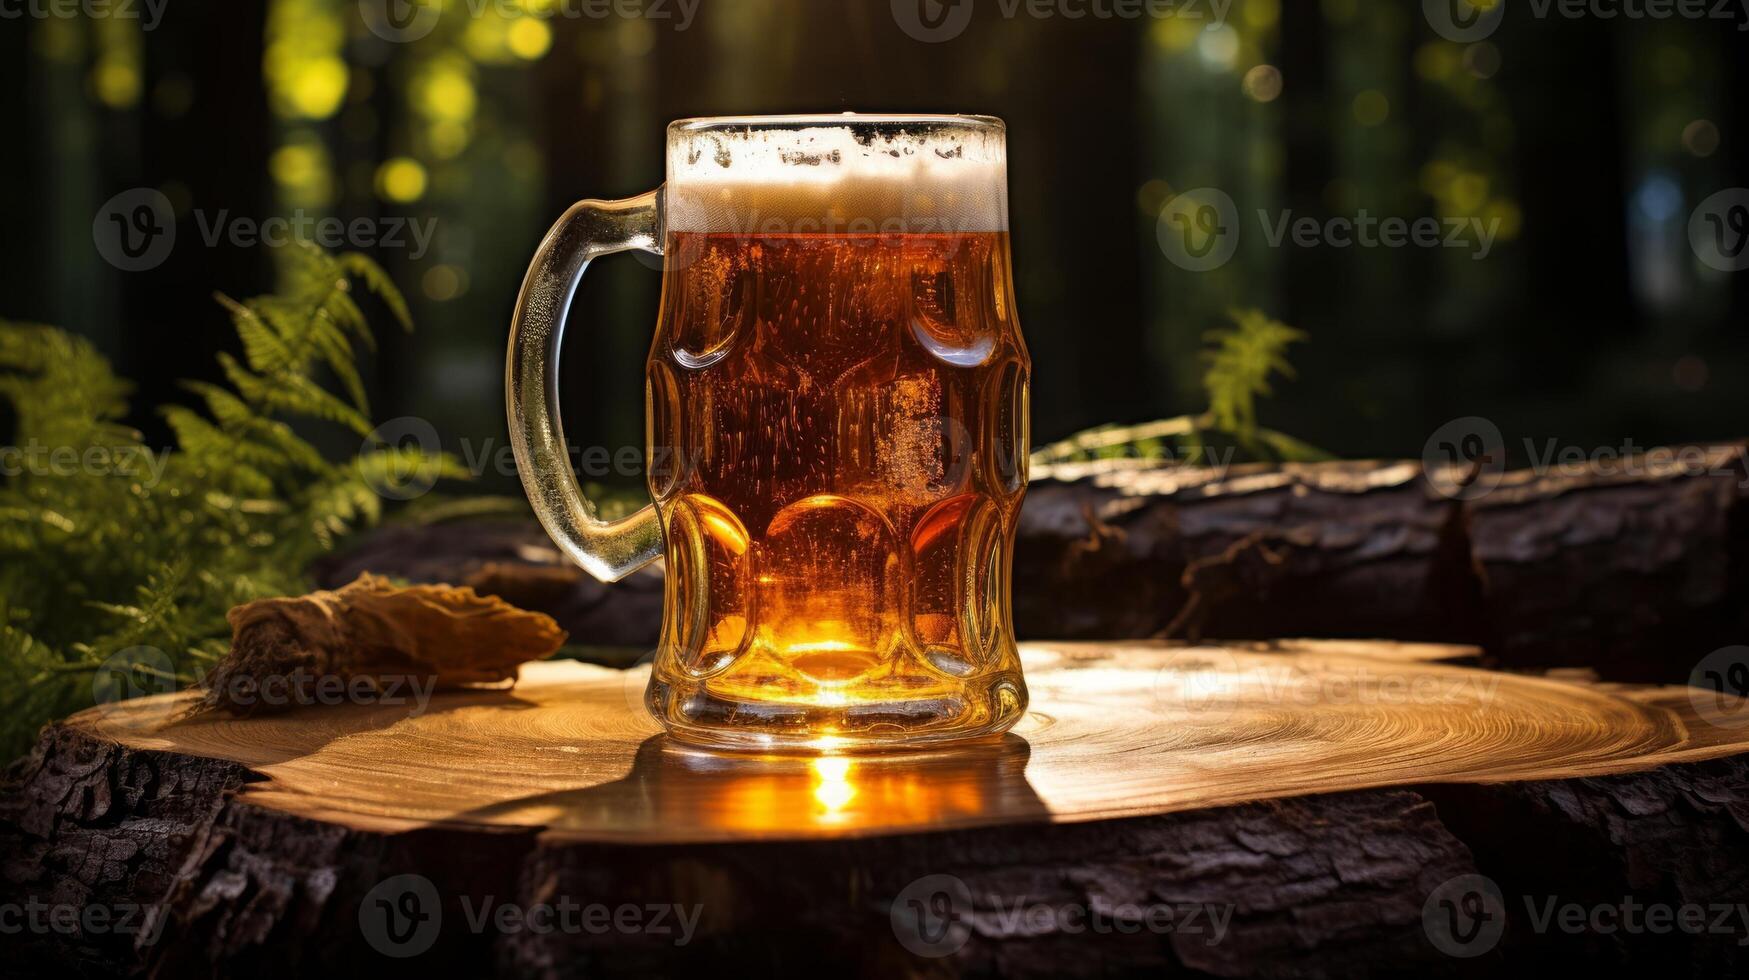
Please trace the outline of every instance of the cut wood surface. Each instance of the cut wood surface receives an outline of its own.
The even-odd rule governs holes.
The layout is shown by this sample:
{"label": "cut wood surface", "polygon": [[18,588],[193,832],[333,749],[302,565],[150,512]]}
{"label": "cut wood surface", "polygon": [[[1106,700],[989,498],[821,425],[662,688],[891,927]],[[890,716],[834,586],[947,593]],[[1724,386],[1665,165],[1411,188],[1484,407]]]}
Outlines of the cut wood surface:
{"label": "cut wood surface", "polygon": [[[428,708],[406,703],[312,709],[271,718],[178,720],[188,696],[133,700],[77,714],[66,728],[131,748],[233,761],[264,777],[241,792],[246,802],[350,826],[397,830],[437,822],[532,828],[577,839],[671,842],[873,835],[1042,820],[1072,822],[1166,813],[1254,800],[1391,785],[1602,775],[1749,751],[1749,730],[1711,725],[1696,716],[1689,688],[1606,688],[1443,665],[1438,659],[1465,651],[1424,645],[1304,640],[1270,647],[1056,644],[1023,647],[1033,709],[1010,736],[939,751],[847,758],[841,769],[823,770],[815,759],[748,757],[690,750],[662,736],[641,705],[647,669],[620,671],[569,662],[530,663],[514,690],[432,694]],[[389,691],[390,698],[414,700],[413,691]]]}
{"label": "cut wood surface", "polygon": [[[617,969],[662,976],[849,960],[871,975],[1065,976],[1095,959],[1106,971],[1334,976],[1609,960],[1685,973],[1744,966],[1740,936],[1575,936],[1534,929],[1518,896],[1697,903],[1742,902],[1749,859],[1749,707],[1693,689],[1610,685],[1493,673],[1464,666],[1475,650],[1415,644],[1287,641],[1271,644],[1050,643],[1024,646],[1033,709],[1013,734],[947,752],[820,759],[732,756],[688,750],[659,735],[638,704],[644,675],[564,662],[530,665],[515,690],[437,693],[428,705],[333,705],[244,720],[171,720],[189,695],[144,699],[89,711],[46,730],[36,752],[13,770],[0,813],[0,902],[137,903],[153,910],[160,932],[147,944],[108,934],[23,938],[18,961],[72,974],[424,973],[435,967],[512,975],[587,975]],[[688,905],[703,911],[685,948],[666,935],[466,927],[484,899],[528,905],[561,901]],[[1423,914],[1451,880],[1486,874],[1508,891],[1508,933],[1479,960],[1453,959],[1431,942]],[[385,880],[411,873],[430,883],[445,926],[419,955],[397,960],[363,924]],[[1007,914],[1015,907],[1114,912],[1165,904],[1227,910],[1223,937],[1150,929],[1097,933]],[[959,881],[970,898],[952,948],[920,955],[895,913],[920,882]]]}

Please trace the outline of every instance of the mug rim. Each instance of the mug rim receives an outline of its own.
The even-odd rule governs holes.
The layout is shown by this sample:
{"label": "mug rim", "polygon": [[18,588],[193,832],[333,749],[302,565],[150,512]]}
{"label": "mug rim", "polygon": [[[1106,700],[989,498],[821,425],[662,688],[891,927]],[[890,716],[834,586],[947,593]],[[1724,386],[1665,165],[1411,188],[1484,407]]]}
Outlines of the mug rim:
{"label": "mug rim", "polygon": [[671,136],[719,130],[753,130],[850,129],[865,127],[889,127],[980,130],[1005,133],[1005,121],[994,115],[937,113],[867,113],[847,111],[836,113],[770,114],[687,117],[672,121],[667,128]]}

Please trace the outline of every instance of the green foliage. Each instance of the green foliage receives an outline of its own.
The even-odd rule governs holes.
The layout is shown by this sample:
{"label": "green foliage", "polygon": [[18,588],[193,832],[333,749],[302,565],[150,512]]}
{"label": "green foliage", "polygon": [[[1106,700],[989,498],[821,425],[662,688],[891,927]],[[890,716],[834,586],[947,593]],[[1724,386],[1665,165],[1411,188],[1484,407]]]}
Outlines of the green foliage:
{"label": "green foliage", "polygon": [[[86,341],[53,328],[0,322],[0,396],[13,406],[17,424],[0,493],[0,752],[8,758],[25,748],[43,722],[94,703],[94,689],[113,683],[160,691],[196,679],[228,646],[227,610],[242,601],[306,591],[309,562],[348,534],[381,520],[384,496],[376,489],[416,473],[421,479],[467,475],[457,460],[415,448],[365,443],[353,458],[331,462],[287,422],[297,419],[336,424],[364,437],[372,430],[354,345],[374,347],[373,334],[351,291],[355,281],[376,294],[408,330],[407,305],[381,270],[362,255],[330,256],[314,248],[288,249],[280,292],[240,302],[220,296],[241,341],[242,358],[218,354],[230,386],[186,382],[200,409],[171,405],[160,410],[179,446],[175,452],[153,450],[124,424],[129,386]],[[316,380],[319,370],[332,375],[342,393],[331,392]]]}
{"label": "green foliage", "polygon": [[1202,354],[1208,366],[1204,376],[1204,386],[1208,396],[1212,428],[1231,433],[1242,442],[1254,441],[1257,431],[1255,402],[1258,397],[1271,395],[1270,377],[1277,373],[1292,379],[1294,373],[1286,358],[1288,344],[1305,339],[1304,333],[1271,319],[1258,310],[1233,311],[1234,327],[1210,331],[1204,337],[1211,344]]}
{"label": "green foliage", "polygon": [[1129,426],[1104,426],[1088,430],[1034,452],[1031,463],[1046,470],[1056,464],[1112,460],[1133,461],[1139,465],[1182,463],[1190,465],[1223,465],[1242,453],[1245,459],[1281,462],[1311,461],[1331,458],[1327,453],[1284,434],[1258,426],[1256,402],[1272,394],[1271,381],[1276,375],[1292,378],[1293,371],[1286,354],[1290,344],[1305,340],[1307,335],[1254,309],[1231,311],[1233,326],[1209,331],[1203,357],[1207,365],[1203,380],[1209,407],[1202,413]]}

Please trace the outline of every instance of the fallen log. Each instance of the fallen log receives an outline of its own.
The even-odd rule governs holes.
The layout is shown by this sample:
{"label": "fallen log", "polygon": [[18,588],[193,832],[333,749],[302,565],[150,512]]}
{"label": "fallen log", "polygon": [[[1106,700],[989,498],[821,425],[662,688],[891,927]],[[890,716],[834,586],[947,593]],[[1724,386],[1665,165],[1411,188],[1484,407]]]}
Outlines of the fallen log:
{"label": "fallen log", "polygon": [[[1216,469],[1142,468],[1124,462],[1053,466],[1035,477],[1020,517],[1014,564],[1014,615],[1020,636],[1075,639],[1174,638],[1262,639],[1274,636],[1369,637],[1480,645],[1491,665],[1514,670],[1583,665],[1610,679],[1680,682],[1714,649],[1749,642],[1749,472],[1743,444],[1734,444],[1540,472],[1483,473],[1425,470],[1420,463],[1352,462]],[[338,587],[365,570],[412,580],[460,583],[551,615],[576,637],[648,649],[656,643],[662,591],[659,568],[648,569],[616,587],[603,586],[566,563],[532,522],[390,529],[316,568],[323,586]]]}
{"label": "fallen log", "polygon": [[[1093,961],[1110,971],[1339,976],[1601,962],[1621,952],[1680,971],[1747,966],[1740,933],[1575,937],[1526,922],[1522,898],[1628,896],[1640,902],[1739,900],[1749,843],[1749,729],[1715,722],[1691,689],[1608,685],[1501,674],[1454,665],[1476,651],[1414,644],[1310,641],[1192,646],[1151,643],[1027,645],[1024,653],[1034,706],[1015,733],[948,752],[818,758],[722,756],[669,743],[638,705],[645,674],[562,662],[529,665],[515,690],[439,692],[426,703],[357,702],[250,719],[180,717],[193,692],[105,705],[48,728],[34,753],[11,771],[0,805],[0,902],[20,908],[137,910],[142,930],[123,932],[74,917],[70,932],[25,930],[9,953],[18,969],[62,975],[427,974],[436,969],[510,975],[769,971],[833,961],[862,963],[870,974],[1056,976]],[[1454,936],[1442,917],[1466,913],[1477,875],[1503,893]]]}

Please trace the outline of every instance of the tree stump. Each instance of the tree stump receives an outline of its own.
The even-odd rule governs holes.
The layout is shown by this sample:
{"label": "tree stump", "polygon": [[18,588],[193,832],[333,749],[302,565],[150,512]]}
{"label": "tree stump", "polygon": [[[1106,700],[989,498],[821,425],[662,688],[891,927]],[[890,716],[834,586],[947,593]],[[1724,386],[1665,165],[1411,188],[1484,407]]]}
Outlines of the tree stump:
{"label": "tree stump", "polygon": [[[608,972],[745,975],[845,962],[865,975],[1062,975],[1066,972],[1302,976],[1489,970],[1605,959],[1692,973],[1745,967],[1744,934],[1563,931],[1541,913],[1573,902],[1727,906],[1749,897],[1749,705],[1697,689],[1617,686],[1473,670],[1474,649],[1386,643],[1286,641],[1260,644],[1056,643],[1023,647],[1033,707],[1014,733],[946,751],[806,758],[721,755],[672,744],[640,708],[646,674],[560,661],[528,665],[515,689],[453,692],[414,702],[316,706],[269,718],[176,720],[190,693],[105,705],[46,729],[36,751],[12,770],[0,815],[0,903],[51,911],[9,941],[18,970],[88,975],[493,973],[580,976]],[[136,912],[132,930],[71,919],[89,908]]]}

